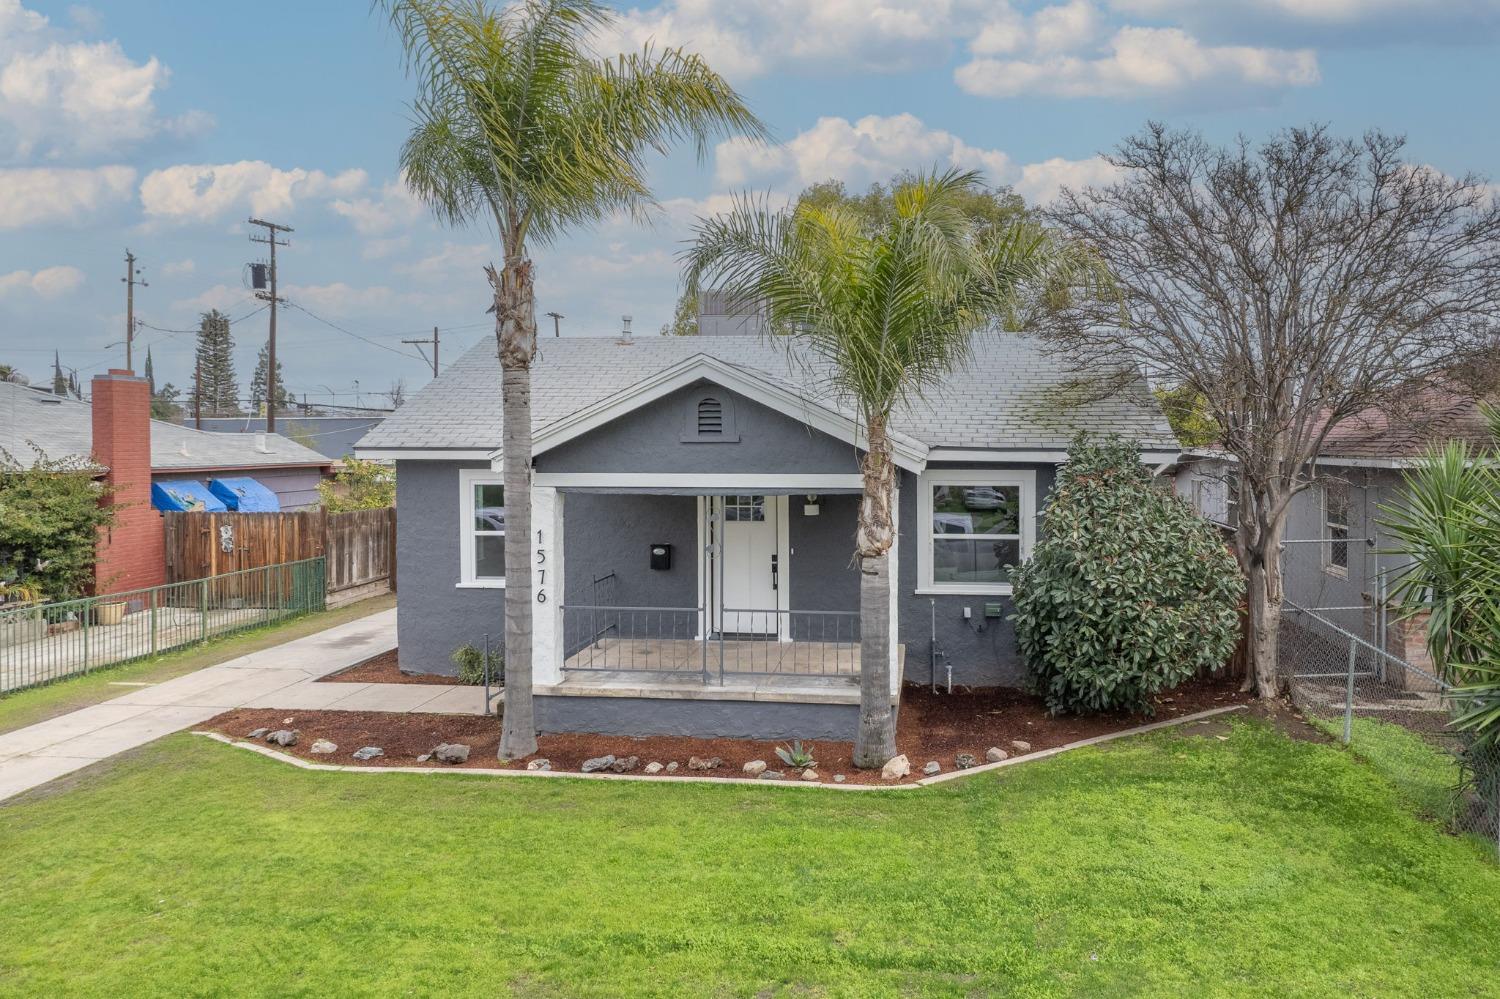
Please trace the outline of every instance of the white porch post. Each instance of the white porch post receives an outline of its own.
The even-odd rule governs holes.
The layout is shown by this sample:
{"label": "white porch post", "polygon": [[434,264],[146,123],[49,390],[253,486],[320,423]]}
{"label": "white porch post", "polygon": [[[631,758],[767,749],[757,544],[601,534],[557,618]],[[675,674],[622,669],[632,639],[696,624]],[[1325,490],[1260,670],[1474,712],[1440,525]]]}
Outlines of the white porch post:
{"label": "white porch post", "polygon": [[899,668],[901,662],[898,607],[901,588],[899,568],[900,532],[900,473],[898,469],[893,483],[891,509],[893,528],[892,545],[888,555],[889,605],[889,653],[890,657],[889,674],[892,697],[899,693],[901,678]]}
{"label": "white porch post", "polygon": [[564,563],[563,510],[565,496],[554,487],[534,485],[531,490],[533,534],[531,548],[533,555],[532,577],[533,589],[533,683],[538,687],[560,683],[562,679]]}

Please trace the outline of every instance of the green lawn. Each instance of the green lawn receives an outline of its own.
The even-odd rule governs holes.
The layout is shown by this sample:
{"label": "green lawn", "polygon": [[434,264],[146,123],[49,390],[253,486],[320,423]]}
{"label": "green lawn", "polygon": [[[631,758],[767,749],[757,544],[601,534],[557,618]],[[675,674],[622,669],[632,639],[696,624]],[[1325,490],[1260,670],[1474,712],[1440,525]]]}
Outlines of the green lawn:
{"label": "green lawn", "polygon": [[1500,870],[1477,848],[1414,818],[1384,779],[1339,747],[1293,742],[1256,721],[1236,722],[1228,741],[1163,732],[922,791],[877,794],[805,789],[306,772],[185,733],[0,809],[0,993],[15,995],[864,996],[1482,996],[1500,991]]}
{"label": "green lawn", "polygon": [[0,732],[6,732],[129,693],[132,688],[118,685],[122,682],[158,683],[256,651],[299,638],[395,606],[395,595],[384,595],[349,604],[333,610],[314,613],[208,641],[149,658],[105,668],[40,687],[0,694]]}

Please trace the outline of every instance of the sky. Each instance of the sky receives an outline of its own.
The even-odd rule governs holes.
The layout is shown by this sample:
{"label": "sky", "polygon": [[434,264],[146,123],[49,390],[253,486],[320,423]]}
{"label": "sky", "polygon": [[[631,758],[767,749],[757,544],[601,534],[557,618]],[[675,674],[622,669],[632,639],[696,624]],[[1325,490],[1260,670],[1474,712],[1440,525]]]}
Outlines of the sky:
{"label": "sky", "polygon": [[[406,193],[396,166],[413,92],[396,38],[364,0],[221,2],[0,0],[0,358],[41,383],[50,379],[54,349],[82,380],[124,362],[126,248],[135,253],[147,287],[136,288],[137,366],[149,346],[158,382],[191,383],[193,334],[200,312],[215,307],[231,315],[242,391],[267,333],[267,315],[250,291],[246,264],[264,257],[245,220],[258,215],[295,228],[278,256],[282,295],[277,344],[289,390],[312,401],[381,406],[394,381],[417,390],[432,373],[410,340],[440,328],[444,362],[492,333],[483,264],[498,255],[491,232],[444,227]],[[1351,137],[1373,128],[1408,136],[1410,159],[1453,173],[1500,177],[1500,139],[1490,107],[1500,83],[1500,0],[1073,0],[1049,3],[950,0],[669,0],[655,5],[617,4],[618,19],[594,41],[601,54],[669,44],[696,50],[732,82],[773,132],[772,145],[728,136],[702,160],[683,149],[653,161],[651,179],[659,206],[649,226],[618,219],[536,250],[539,313],[560,312],[562,335],[614,335],[628,314],[638,335],[653,335],[671,316],[678,291],[679,256],[696,217],[723,209],[735,192],[751,190],[787,200],[808,183],[835,177],[858,189],[903,170],[962,165],[1043,204],[1060,188],[1108,182],[1112,170],[1101,156],[1150,119],[1197,129],[1219,142],[1317,121]]]}

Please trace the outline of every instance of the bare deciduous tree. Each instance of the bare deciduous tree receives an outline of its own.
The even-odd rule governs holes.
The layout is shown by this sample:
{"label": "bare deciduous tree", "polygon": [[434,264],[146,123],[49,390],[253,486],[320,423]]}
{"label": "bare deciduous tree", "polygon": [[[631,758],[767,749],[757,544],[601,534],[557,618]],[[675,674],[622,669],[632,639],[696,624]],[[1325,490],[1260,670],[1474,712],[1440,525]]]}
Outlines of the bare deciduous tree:
{"label": "bare deciduous tree", "polygon": [[1228,147],[1213,146],[1199,135],[1152,123],[1110,157],[1122,176],[1110,186],[1063,192],[1048,215],[1068,235],[1093,247],[1116,277],[1111,294],[1079,294],[1041,318],[1044,336],[1079,361],[1131,356],[1158,380],[1202,393],[1223,434],[1222,446],[1234,460],[1239,500],[1236,552],[1247,581],[1252,663],[1245,685],[1264,697],[1276,694],[1277,639],[1283,598],[1280,553],[1290,500],[1311,482],[1312,465],[1330,429],[1394,389],[1442,368],[1487,340],[1500,296],[1500,209],[1481,178],[1448,176],[1404,159],[1404,139],[1373,132],[1356,141],[1335,138],[1322,125],[1281,131],[1257,146],[1243,139]]}

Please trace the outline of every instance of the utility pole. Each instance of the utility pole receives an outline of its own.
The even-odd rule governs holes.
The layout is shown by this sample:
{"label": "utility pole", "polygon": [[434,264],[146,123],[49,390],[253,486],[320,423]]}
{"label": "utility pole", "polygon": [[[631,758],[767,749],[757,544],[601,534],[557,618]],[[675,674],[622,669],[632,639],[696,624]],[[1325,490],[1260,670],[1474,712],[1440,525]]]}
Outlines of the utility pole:
{"label": "utility pole", "polygon": [[194,387],[194,416],[196,429],[201,430],[202,409],[201,404],[202,385],[201,380],[201,358],[195,358]]}
{"label": "utility pole", "polygon": [[425,361],[426,357],[424,347],[430,343],[432,347],[432,357],[430,361],[434,379],[439,375],[439,328],[435,326],[433,330],[431,340],[423,339],[403,339],[401,343],[417,346]]}
{"label": "utility pole", "polygon": [[149,286],[145,281],[140,279],[140,271],[135,265],[137,259],[127,247],[125,255],[126,269],[126,276],[120,280],[127,285],[127,328],[125,341],[126,353],[126,368],[133,371],[132,356],[133,336],[135,328],[135,323],[133,309],[133,299],[134,289],[137,284],[143,287]]}
{"label": "utility pole", "polygon": [[560,320],[565,317],[565,316],[554,311],[546,312],[547,316],[554,319],[554,334],[555,338],[560,337]]}
{"label": "utility pole", "polygon": [[276,403],[278,398],[276,344],[277,308],[280,300],[277,295],[277,284],[276,247],[289,245],[287,241],[278,240],[277,233],[289,233],[293,231],[291,227],[250,217],[249,224],[263,227],[267,233],[264,237],[250,236],[252,242],[266,244],[270,246],[269,273],[269,293],[257,292],[255,297],[270,302],[267,377],[267,432],[274,433],[276,429]]}

